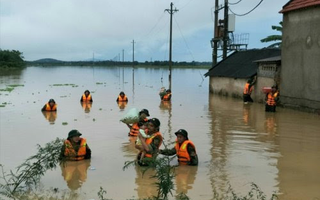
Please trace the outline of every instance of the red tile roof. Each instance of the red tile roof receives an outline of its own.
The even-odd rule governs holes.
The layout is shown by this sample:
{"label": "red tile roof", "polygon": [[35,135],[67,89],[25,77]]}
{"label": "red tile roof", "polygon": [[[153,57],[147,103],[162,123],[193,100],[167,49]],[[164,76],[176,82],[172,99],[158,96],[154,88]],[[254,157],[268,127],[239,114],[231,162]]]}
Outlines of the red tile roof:
{"label": "red tile roof", "polygon": [[279,12],[282,13],[283,13],[291,11],[296,10],[313,6],[320,6],[320,0],[290,0],[287,4],[283,6],[283,9]]}

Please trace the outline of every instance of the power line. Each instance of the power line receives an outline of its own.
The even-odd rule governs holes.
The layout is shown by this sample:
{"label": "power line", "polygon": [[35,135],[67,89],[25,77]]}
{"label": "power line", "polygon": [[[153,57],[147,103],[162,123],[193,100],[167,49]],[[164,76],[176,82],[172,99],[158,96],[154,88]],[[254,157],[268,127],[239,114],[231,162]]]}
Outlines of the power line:
{"label": "power line", "polygon": [[233,3],[228,2],[229,5],[235,5],[241,2],[242,0],[237,1],[239,2]]}
{"label": "power line", "polygon": [[264,0],[261,0],[255,7],[246,13],[242,14],[237,14],[230,9],[230,6],[229,8],[230,12],[237,16],[244,16],[250,13],[258,7],[263,1]]}
{"label": "power line", "polygon": [[182,37],[189,52],[193,59],[194,60],[195,60],[193,55],[186,41],[184,36],[183,35],[178,23],[175,17],[174,18],[180,33]]}

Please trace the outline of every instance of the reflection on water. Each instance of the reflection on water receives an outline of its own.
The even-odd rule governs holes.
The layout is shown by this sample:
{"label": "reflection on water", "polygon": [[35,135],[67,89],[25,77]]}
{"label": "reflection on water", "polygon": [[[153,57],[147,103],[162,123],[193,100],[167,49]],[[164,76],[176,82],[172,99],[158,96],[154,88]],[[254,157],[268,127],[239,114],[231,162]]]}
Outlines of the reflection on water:
{"label": "reflection on water", "polygon": [[[71,182],[71,188],[81,188],[81,193],[77,199],[98,199],[97,192],[102,185],[108,192],[108,198],[117,199],[127,199],[134,196],[145,197],[157,195],[153,180],[147,174],[142,177],[139,167],[132,167],[123,172],[122,168],[125,162],[134,160],[138,152],[134,147],[135,138],[128,137],[129,128],[119,121],[124,113],[122,109],[145,108],[149,110],[152,117],[158,118],[161,122],[160,130],[164,137],[165,144],[175,141],[174,131],[182,128],[187,130],[196,146],[199,159],[199,166],[195,168],[176,168],[176,190],[186,192],[191,199],[212,199],[215,193],[224,194],[230,185],[236,193],[245,194],[250,190],[253,181],[269,196],[275,191],[279,192],[281,200],[320,198],[320,156],[320,125],[320,116],[279,107],[276,113],[265,113],[263,104],[255,103],[244,105],[242,100],[208,94],[208,78],[203,80],[199,73],[204,74],[208,70],[190,69],[174,69],[172,75],[172,88],[175,94],[171,102],[161,102],[159,95],[160,87],[168,87],[168,70],[159,68],[135,68],[133,77],[131,68],[123,68],[121,74],[118,67],[29,67],[16,74],[0,75],[0,89],[12,84],[23,84],[25,87],[17,87],[11,92],[0,91],[0,104],[7,102],[6,106],[0,108],[0,163],[5,166],[5,171],[13,169],[35,153],[37,144],[42,145],[57,138],[64,138],[70,130],[77,129],[85,133],[93,153],[91,163],[96,169],[84,174],[87,170],[74,169],[78,174],[78,181]],[[65,187],[69,190],[65,181],[70,179],[61,176],[61,170],[46,173],[41,181],[46,188]],[[59,104],[59,117],[40,113],[39,110],[49,98],[54,98]],[[79,106],[79,95],[88,87],[94,92],[94,107],[90,104]],[[115,103],[115,97],[123,90],[131,101],[124,108]],[[12,146],[24,146],[23,152],[20,148],[12,148]],[[155,172],[149,171],[151,176]],[[124,191],[124,187],[129,189]]]}
{"label": "reflection on water", "polygon": [[179,166],[175,168],[175,176],[176,190],[176,194],[181,194],[179,193],[188,194],[188,190],[192,190],[193,189],[193,185],[195,181],[197,173],[198,167],[199,166],[193,166],[179,165]]}
{"label": "reflection on water", "polygon": [[44,116],[46,120],[48,120],[50,124],[54,124],[57,117],[57,112],[46,111],[42,111],[43,115]]}
{"label": "reflection on water", "polygon": [[67,161],[60,164],[62,175],[67,184],[67,185],[71,190],[75,190],[79,189],[86,180],[87,178],[87,171],[90,165],[91,160],[89,158],[88,160],[74,161]]}
{"label": "reflection on water", "polygon": [[92,107],[92,102],[80,102],[81,105],[85,113],[89,113]]}
{"label": "reflection on water", "polygon": [[143,199],[154,196],[157,196],[157,186],[154,184],[157,180],[152,176],[155,176],[156,173],[154,169],[149,169],[147,170],[143,167],[136,165],[135,167],[136,175],[135,182],[136,186],[135,190],[137,191],[138,197],[139,199]]}
{"label": "reflection on water", "polygon": [[118,102],[118,106],[120,110],[120,111],[124,111],[127,105],[127,102]]}

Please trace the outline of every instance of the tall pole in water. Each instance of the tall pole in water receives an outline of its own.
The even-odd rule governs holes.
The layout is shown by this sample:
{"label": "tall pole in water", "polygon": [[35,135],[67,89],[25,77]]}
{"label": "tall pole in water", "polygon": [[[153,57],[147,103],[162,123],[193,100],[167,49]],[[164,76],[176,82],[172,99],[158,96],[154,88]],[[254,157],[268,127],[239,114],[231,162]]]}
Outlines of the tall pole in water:
{"label": "tall pole in water", "polygon": [[227,55],[227,47],[229,38],[228,35],[228,23],[229,25],[228,20],[228,0],[225,0],[224,13],[224,26],[223,43],[223,59],[226,59]]}
{"label": "tall pole in water", "polygon": [[133,45],[133,52],[132,63],[133,69],[132,73],[133,71],[132,76],[132,89],[133,95],[132,98],[134,103],[134,95],[135,97],[134,90],[134,45],[135,43],[133,39],[132,43]]}
{"label": "tall pole in water", "polygon": [[218,16],[219,8],[218,10],[219,4],[219,0],[215,0],[215,9],[214,14],[215,12],[214,25],[214,31],[213,46],[214,44],[213,49],[213,65],[214,67],[217,63],[217,55],[218,43],[217,45],[218,41]]}
{"label": "tall pole in water", "polygon": [[170,7],[170,11],[169,9],[165,9],[165,11],[167,11],[170,15],[170,34],[169,55],[169,88],[171,91],[171,81],[172,75],[171,77],[172,71],[172,17],[173,13],[179,11],[176,9],[173,10],[173,4],[171,1]]}

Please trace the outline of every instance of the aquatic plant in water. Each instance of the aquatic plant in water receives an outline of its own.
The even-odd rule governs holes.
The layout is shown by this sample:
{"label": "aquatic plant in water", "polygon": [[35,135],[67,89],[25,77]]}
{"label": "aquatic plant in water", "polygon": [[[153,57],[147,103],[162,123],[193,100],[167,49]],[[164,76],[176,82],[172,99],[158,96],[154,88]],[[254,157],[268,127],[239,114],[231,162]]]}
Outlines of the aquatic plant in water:
{"label": "aquatic plant in water", "polygon": [[[149,165],[145,167],[141,167],[142,173],[143,174],[148,170],[153,169],[155,170],[156,174],[150,178],[152,178],[156,179],[155,184],[157,186],[157,190],[158,192],[157,196],[152,197],[151,199],[158,200],[167,200],[169,196],[169,193],[172,197],[173,196],[172,192],[174,189],[174,184],[173,180],[174,178],[174,166],[170,166],[170,161],[174,158],[169,158],[168,156],[156,159],[150,159],[145,162]],[[127,161],[124,166],[123,171],[132,165],[137,165],[136,161]]]}
{"label": "aquatic plant in water", "polygon": [[0,165],[2,170],[2,174],[0,178],[2,179],[4,183],[0,182],[0,195],[8,198],[15,199],[27,199],[21,197],[24,196],[34,187],[36,187],[39,182],[41,177],[44,175],[47,170],[55,169],[60,161],[59,159],[61,148],[63,144],[63,140],[58,138],[51,142],[47,143],[44,147],[38,146],[38,153],[35,155],[28,158],[25,162],[18,166],[16,171],[14,174],[11,170],[9,174],[4,172],[3,165]]}

